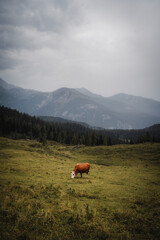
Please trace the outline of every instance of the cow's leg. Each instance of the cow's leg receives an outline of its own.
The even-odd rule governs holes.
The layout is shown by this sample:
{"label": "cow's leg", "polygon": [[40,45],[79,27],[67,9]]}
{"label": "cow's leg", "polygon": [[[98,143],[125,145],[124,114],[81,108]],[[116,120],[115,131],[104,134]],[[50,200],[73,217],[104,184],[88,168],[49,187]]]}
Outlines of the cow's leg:
{"label": "cow's leg", "polygon": [[82,173],[80,173],[81,175],[81,179],[82,177]]}
{"label": "cow's leg", "polygon": [[88,172],[86,172],[86,176],[88,179]]}

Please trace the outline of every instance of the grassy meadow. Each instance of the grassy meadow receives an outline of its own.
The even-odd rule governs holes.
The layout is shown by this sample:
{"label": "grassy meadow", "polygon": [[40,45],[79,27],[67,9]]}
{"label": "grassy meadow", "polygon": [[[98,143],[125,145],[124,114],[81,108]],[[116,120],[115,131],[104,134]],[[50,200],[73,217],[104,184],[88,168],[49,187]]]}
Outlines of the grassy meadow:
{"label": "grassy meadow", "polygon": [[[48,142],[44,147],[40,142],[29,140],[13,140],[5,138],[0,138],[0,233],[0,239],[5,240],[13,239],[20,240],[27,240],[31,239],[40,240],[66,240],[115,239],[152,239],[156,240],[160,239],[160,144],[156,143],[149,143],[133,145],[100,146],[96,147],[86,147],[81,145],[73,146],[64,145],[54,142]],[[92,165],[87,179],[83,173],[83,178],[78,177],[72,180],[70,173],[77,162],[88,162]]]}

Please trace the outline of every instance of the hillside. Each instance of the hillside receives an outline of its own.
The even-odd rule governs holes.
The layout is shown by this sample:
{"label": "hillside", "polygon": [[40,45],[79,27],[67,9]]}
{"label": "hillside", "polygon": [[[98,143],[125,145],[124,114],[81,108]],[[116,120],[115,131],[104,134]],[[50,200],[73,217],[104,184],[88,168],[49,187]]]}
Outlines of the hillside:
{"label": "hillside", "polygon": [[98,127],[110,129],[137,129],[144,128],[150,126],[154,124],[160,123],[160,102],[154,100],[123,94],[116,95],[108,98],[103,97],[99,95],[92,93],[85,89],[62,88],[52,92],[41,92],[19,88],[15,86],[7,84],[6,82],[1,79],[0,82],[0,105],[3,105],[31,115],[40,116],[50,116],[64,118],[68,120],[76,121],[80,122],[84,122],[94,127]]}
{"label": "hillside", "polygon": [[[98,240],[139,239],[143,240],[150,239],[160,240],[159,224],[160,220],[160,205],[159,201],[160,197],[160,178],[159,174],[160,160],[160,144],[149,144],[106,146],[96,147],[74,146],[67,146],[51,141],[45,146],[34,140],[12,140],[5,138],[0,138],[0,161],[1,167],[0,182],[0,239],[29,239],[48,240],[52,239],[59,240],[69,239],[80,240]],[[83,173],[82,180],[78,175],[76,179],[72,179],[70,174],[77,162],[90,162],[91,166],[88,180]]]}

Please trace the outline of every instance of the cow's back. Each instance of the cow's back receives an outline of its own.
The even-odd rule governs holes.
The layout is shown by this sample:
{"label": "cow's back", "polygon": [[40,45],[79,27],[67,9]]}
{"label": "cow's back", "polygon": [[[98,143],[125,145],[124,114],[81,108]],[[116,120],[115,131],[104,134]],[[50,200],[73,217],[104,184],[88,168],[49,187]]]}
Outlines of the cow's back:
{"label": "cow's back", "polygon": [[85,172],[89,172],[90,166],[90,164],[88,163],[78,163],[77,165],[76,163],[75,170],[73,170],[77,173],[80,172],[81,173]]}

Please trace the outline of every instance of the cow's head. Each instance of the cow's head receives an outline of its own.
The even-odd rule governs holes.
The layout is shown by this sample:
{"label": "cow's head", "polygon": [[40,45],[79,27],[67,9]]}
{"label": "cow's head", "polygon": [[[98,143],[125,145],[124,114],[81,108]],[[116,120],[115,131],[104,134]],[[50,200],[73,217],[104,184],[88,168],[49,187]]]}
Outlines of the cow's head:
{"label": "cow's head", "polygon": [[75,178],[76,175],[75,171],[72,171],[71,174],[71,178]]}

